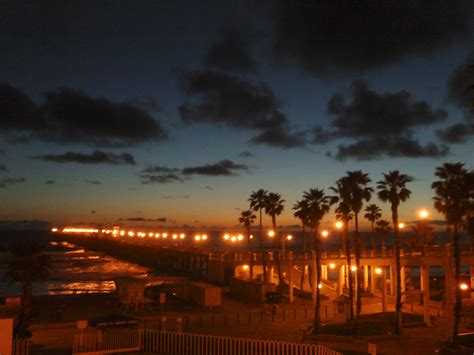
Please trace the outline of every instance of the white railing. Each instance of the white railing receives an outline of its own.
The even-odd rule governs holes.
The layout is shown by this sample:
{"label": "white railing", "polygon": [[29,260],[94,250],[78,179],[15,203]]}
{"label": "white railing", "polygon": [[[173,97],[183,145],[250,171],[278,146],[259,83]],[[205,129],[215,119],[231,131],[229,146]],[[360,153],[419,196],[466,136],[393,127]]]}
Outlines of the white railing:
{"label": "white railing", "polygon": [[86,332],[82,334],[76,334],[73,339],[72,354],[82,354],[115,353],[131,351],[138,351],[171,355],[179,355],[183,354],[194,355],[290,355],[343,355],[338,352],[318,345],[267,340],[242,338],[188,333],[141,329],[119,329],[117,330],[109,330]]}
{"label": "white railing", "polygon": [[188,354],[193,355],[275,355],[336,355],[341,355],[341,353],[318,345],[255,339],[208,335],[200,334],[171,332],[151,330],[142,330],[142,351],[156,353],[160,353],[172,355]]}
{"label": "white railing", "polygon": [[13,341],[12,351],[12,355],[28,355],[29,349],[29,339],[21,338],[14,338]]}
{"label": "white railing", "polygon": [[141,349],[140,344],[141,334],[139,329],[110,329],[106,330],[102,330],[88,331],[74,335],[73,339],[72,352],[74,354],[116,353],[120,352],[137,351]]}

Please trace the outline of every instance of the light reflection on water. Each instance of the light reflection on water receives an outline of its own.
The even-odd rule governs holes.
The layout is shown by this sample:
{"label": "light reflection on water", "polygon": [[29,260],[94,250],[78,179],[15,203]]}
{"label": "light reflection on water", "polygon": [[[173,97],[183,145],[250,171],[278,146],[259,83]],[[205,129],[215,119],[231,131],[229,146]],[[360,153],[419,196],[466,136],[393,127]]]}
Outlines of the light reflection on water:
{"label": "light reflection on water", "polygon": [[[50,242],[50,248],[52,259],[52,270],[49,279],[44,282],[38,282],[33,284],[33,294],[40,295],[99,293],[107,293],[115,291],[115,284],[113,280],[118,277],[127,276],[143,276],[148,274],[149,270],[145,267],[116,259],[106,255],[77,248],[72,244],[65,242],[60,243]],[[21,285],[17,284],[9,284],[3,281],[3,275],[5,271],[5,262],[0,261],[0,297],[9,297],[16,296],[21,294]]]}

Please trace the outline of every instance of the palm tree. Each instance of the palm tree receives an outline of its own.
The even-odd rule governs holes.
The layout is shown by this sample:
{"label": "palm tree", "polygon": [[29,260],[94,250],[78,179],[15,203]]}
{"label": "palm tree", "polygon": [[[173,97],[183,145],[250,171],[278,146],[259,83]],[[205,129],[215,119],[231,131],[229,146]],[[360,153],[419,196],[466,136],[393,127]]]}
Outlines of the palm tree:
{"label": "palm tree", "polygon": [[279,235],[276,230],[277,228],[276,217],[280,215],[284,208],[284,200],[279,193],[270,192],[267,196],[265,203],[265,213],[271,217],[273,230],[275,234],[274,239],[274,246],[275,260],[277,265],[277,269],[279,280],[278,286],[281,294],[283,285],[282,284],[283,279],[281,269],[278,250],[279,242]]}
{"label": "palm tree", "polygon": [[364,210],[366,213],[364,216],[367,220],[371,222],[371,244],[372,250],[375,250],[375,224],[382,216],[381,211],[382,211],[380,207],[379,207],[375,204],[371,204],[367,206]]}
{"label": "palm tree", "polygon": [[32,282],[48,279],[51,267],[51,261],[50,256],[45,254],[44,246],[37,241],[25,239],[17,242],[9,246],[8,250],[12,257],[7,266],[7,270],[5,274],[5,278],[9,283],[20,282],[22,287],[22,306],[18,325],[16,327],[15,332],[19,337],[28,336],[29,332],[27,331],[28,323],[31,317],[32,293]]}
{"label": "palm tree", "polygon": [[[305,256],[307,253],[307,240],[305,228],[308,224],[309,213],[309,209],[307,201],[303,199],[303,200],[296,202],[293,207],[294,213],[294,217],[298,218],[301,222],[302,226],[303,244],[303,250]],[[302,272],[300,285],[300,289],[303,290],[305,274],[305,267],[303,267]]]}
{"label": "palm tree", "polygon": [[320,239],[319,226],[322,219],[329,211],[330,207],[334,200],[325,194],[324,190],[320,189],[310,189],[309,191],[305,192],[303,197],[308,207],[308,224],[313,229],[314,235],[314,241],[313,246],[316,258],[316,279],[317,281],[314,286],[316,291],[315,314],[314,320],[313,333],[316,334],[319,332],[320,320],[320,293],[319,284],[321,280],[321,262]]}
{"label": "palm tree", "polygon": [[267,283],[267,271],[266,273],[267,265],[267,261],[266,256],[264,251],[263,240],[262,212],[265,207],[266,200],[268,193],[265,189],[261,189],[252,192],[248,200],[250,203],[250,208],[254,211],[259,211],[259,241],[261,256],[262,254],[263,274],[264,282]]}
{"label": "palm tree", "polygon": [[381,201],[391,203],[392,222],[394,233],[394,249],[396,269],[395,271],[396,277],[396,292],[395,333],[400,336],[401,330],[401,313],[402,309],[401,294],[400,252],[399,237],[398,208],[400,203],[405,201],[411,196],[411,192],[405,185],[413,180],[413,178],[405,174],[401,174],[398,170],[395,170],[383,175],[384,179],[377,182],[378,196]]}
{"label": "palm tree", "polygon": [[386,247],[386,237],[391,230],[392,229],[390,226],[390,222],[384,219],[381,219],[376,222],[375,232],[376,231],[380,237],[381,241],[382,254],[385,249]]}
{"label": "palm tree", "polygon": [[367,174],[359,170],[357,171],[349,171],[344,178],[348,188],[348,192],[346,202],[350,208],[354,215],[354,244],[356,264],[357,289],[356,298],[356,314],[353,332],[356,334],[361,312],[361,302],[363,287],[363,271],[360,266],[361,248],[361,240],[359,230],[359,214],[362,209],[364,201],[370,201],[373,190],[372,188],[367,186],[371,181]]}
{"label": "palm tree", "polygon": [[247,233],[247,237],[248,245],[250,256],[250,279],[253,279],[253,255],[250,230],[253,223],[256,218],[256,216],[254,215],[252,210],[248,210],[246,211],[242,211],[239,218],[239,223],[243,224],[245,228]]}
{"label": "palm tree", "polygon": [[[351,249],[350,242],[348,238],[348,230],[349,222],[352,216],[350,207],[347,202],[349,193],[347,184],[344,178],[337,180],[335,186],[329,188],[337,194],[331,197],[331,203],[339,203],[336,209],[336,215],[341,222],[343,222],[343,233],[342,231],[344,249],[346,258],[346,265],[349,271],[350,270],[351,264]],[[350,313],[350,321],[354,322],[354,310],[353,308],[354,292],[352,272],[347,273],[349,291]]]}
{"label": "palm tree", "polygon": [[[460,269],[460,258],[459,231],[463,223],[465,217],[469,214],[470,206],[474,197],[474,191],[469,182],[469,175],[473,173],[467,171],[462,163],[445,163],[442,167],[437,167],[435,173],[439,180],[432,183],[431,187],[435,190],[434,205],[437,210],[444,215],[448,224],[452,226],[453,230],[453,241],[455,268],[454,272],[455,284],[455,295],[454,318],[453,331],[451,340],[452,344],[456,344],[457,339],[461,308],[461,291],[459,287]],[[446,290],[447,293],[453,290]]]}

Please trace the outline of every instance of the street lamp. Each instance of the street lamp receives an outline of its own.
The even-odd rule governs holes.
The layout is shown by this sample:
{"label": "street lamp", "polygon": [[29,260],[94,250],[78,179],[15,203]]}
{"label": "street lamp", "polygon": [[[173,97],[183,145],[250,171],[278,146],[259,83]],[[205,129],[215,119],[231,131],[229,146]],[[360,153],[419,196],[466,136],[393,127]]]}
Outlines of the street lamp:
{"label": "street lamp", "polygon": [[324,230],[321,232],[321,236],[324,238],[327,238],[329,236],[329,232],[328,230]]}
{"label": "street lamp", "polygon": [[338,221],[335,223],[335,227],[340,230],[340,228],[341,230],[344,224],[342,221]]}
{"label": "street lamp", "polygon": [[419,215],[421,219],[423,219],[427,218],[429,214],[427,210],[423,209],[419,211]]}
{"label": "street lamp", "polygon": [[268,235],[271,239],[272,238],[275,236],[275,232],[272,230],[271,229],[268,233]]}
{"label": "street lamp", "polygon": [[459,286],[462,291],[464,291],[468,290],[468,285],[465,283],[461,283]]}
{"label": "street lamp", "polygon": [[405,225],[403,222],[401,222],[398,224],[398,228],[400,229],[404,229]]}

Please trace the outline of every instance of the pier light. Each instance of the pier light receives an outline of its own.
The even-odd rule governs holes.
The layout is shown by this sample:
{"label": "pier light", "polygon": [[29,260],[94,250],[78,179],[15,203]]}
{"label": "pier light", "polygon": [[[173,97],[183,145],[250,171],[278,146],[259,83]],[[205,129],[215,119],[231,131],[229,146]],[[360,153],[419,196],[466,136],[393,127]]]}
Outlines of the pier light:
{"label": "pier light", "polygon": [[133,237],[134,236],[134,232],[133,231],[129,231],[128,234],[128,236]]}
{"label": "pier light", "polygon": [[338,221],[335,223],[335,227],[338,229],[342,229],[343,225],[344,225],[342,221]]}
{"label": "pier light", "polygon": [[469,287],[468,286],[466,283],[461,283],[459,286],[462,291],[464,291],[468,290]]}
{"label": "pier light", "polygon": [[184,239],[185,238],[185,234],[183,233],[182,232],[179,236],[180,239]]}
{"label": "pier light", "polygon": [[160,237],[160,233],[155,233],[155,238],[159,238]]}
{"label": "pier light", "polygon": [[401,222],[398,224],[398,228],[400,229],[404,229],[405,225],[403,222]]}
{"label": "pier light", "polygon": [[318,289],[322,289],[322,283],[319,283],[318,285]]}
{"label": "pier light", "polygon": [[113,230],[112,234],[115,236],[118,234],[118,230]]}
{"label": "pier light", "polygon": [[53,228],[50,230],[54,233],[56,233],[58,230],[58,228]]}
{"label": "pier light", "polygon": [[124,236],[125,235],[125,231],[121,230],[123,231],[120,231],[120,236]]}
{"label": "pier light", "polygon": [[242,269],[246,271],[249,270],[249,265],[246,264],[242,266]]}
{"label": "pier light", "polygon": [[242,241],[244,239],[242,234],[240,234],[237,236],[237,240],[239,241]]}
{"label": "pier light", "polygon": [[102,229],[101,232],[104,233],[105,233],[105,229]]}
{"label": "pier light", "polygon": [[233,236],[230,238],[231,242],[236,242],[237,238],[234,236]]}
{"label": "pier light", "polygon": [[173,234],[172,237],[174,240],[178,239],[178,235],[177,234]]}
{"label": "pier light", "polygon": [[163,233],[162,236],[165,240],[168,236],[168,234],[167,233]]}
{"label": "pier light", "polygon": [[229,234],[226,234],[223,236],[224,240],[229,240],[230,238]]}
{"label": "pier light", "polygon": [[203,240],[207,240],[207,238],[208,238],[206,234],[203,234],[201,238]]}
{"label": "pier light", "polygon": [[196,240],[194,241],[200,241],[201,240],[201,236],[199,235],[195,235],[194,239]]}
{"label": "pier light", "polygon": [[148,235],[149,237],[153,237],[154,235],[154,233],[150,232]]}
{"label": "pier light", "polygon": [[287,238],[288,241],[290,241],[294,238],[293,237],[292,235],[288,235]]}
{"label": "pier light", "polygon": [[252,235],[250,235],[249,238],[252,239],[255,237]]}
{"label": "pier light", "polygon": [[328,230],[324,230],[321,232],[321,236],[324,238],[327,238],[329,236],[329,232]]}
{"label": "pier light", "polygon": [[419,211],[419,216],[422,220],[423,219],[427,218],[429,214],[427,210],[423,209]]}
{"label": "pier light", "polygon": [[380,275],[382,274],[382,269],[379,267],[378,266],[375,270],[375,274]]}
{"label": "pier light", "polygon": [[329,266],[330,269],[334,269],[336,266],[334,263],[330,263]]}
{"label": "pier light", "polygon": [[275,231],[271,230],[268,232],[268,236],[271,238],[273,238],[275,235]]}
{"label": "pier light", "polygon": [[353,265],[351,267],[351,271],[353,272],[357,271],[357,266]]}

